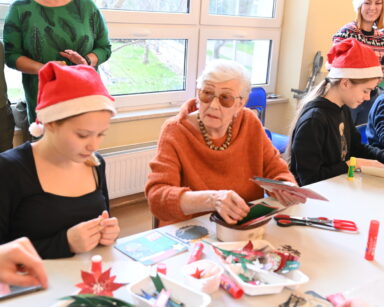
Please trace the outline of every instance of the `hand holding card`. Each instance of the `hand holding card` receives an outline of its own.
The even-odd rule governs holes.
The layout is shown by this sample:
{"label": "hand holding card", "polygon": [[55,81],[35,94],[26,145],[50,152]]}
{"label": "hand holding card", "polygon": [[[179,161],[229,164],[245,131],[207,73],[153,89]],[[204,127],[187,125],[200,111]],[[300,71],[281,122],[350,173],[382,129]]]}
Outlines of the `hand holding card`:
{"label": "hand holding card", "polygon": [[328,201],[328,199],[312,190],[307,188],[303,188],[296,186],[293,184],[289,182],[285,182],[266,178],[260,177],[253,177],[251,180],[253,181],[261,187],[269,191],[273,189],[281,190],[286,191],[290,193],[295,194],[301,197],[306,198],[310,198],[319,200]]}

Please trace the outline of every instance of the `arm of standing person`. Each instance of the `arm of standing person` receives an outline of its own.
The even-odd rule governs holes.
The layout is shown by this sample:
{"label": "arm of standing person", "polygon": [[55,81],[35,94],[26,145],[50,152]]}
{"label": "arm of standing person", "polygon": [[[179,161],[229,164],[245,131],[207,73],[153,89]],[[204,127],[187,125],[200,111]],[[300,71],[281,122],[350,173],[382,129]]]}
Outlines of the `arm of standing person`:
{"label": "arm of standing person", "polygon": [[323,153],[325,144],[327,144],[326,138],[327,124],[319,119],[312,117],[302,122],[296,129],[294,136],[293,135],[291,154],[295,161],[296,175],[299,179],[301,185],[305,185],[336,176],[347,172],[348,168],[346,161],[327,161]]}
{"label": "arm of standing person", "polygon": [[[12,285],[27,287],[25,286],[42,285],[45,289],[48,285],[47,276],[42,261],[28,238],[24,237],[8,243],[0,245],[0,282]],[[22,270],[22,274],[20,274],[20,270]]]}

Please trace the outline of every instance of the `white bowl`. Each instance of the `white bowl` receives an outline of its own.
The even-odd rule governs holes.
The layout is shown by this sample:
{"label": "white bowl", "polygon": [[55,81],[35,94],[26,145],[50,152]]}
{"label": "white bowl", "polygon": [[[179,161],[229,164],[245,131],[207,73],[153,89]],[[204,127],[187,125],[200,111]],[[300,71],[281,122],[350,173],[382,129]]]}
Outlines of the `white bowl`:
{"label": "white bowl", "polygon": [[[240,264],[231,264],[225,263],[223,259],[220,257],[224,264],[225,269],[228,271],[237,284],[243,288],[245,294],[253,296],[260,295],[278,293],[282,291],[284,287],[295,288],[301,284],[308,282],[309,278],[305,274],[298,270],[292,271],[286,274],[281,274],[273,272],[261,271],[258,274],[262,280],[268,282],[268,284],[262,285],[252,285],[241,280],[238,275],[243,270]],[[230,250],[237,250],[243,248],[249,241],[244,241],[242,242],[225,242],[223,243],[217,242],[213,244],[221,249]],[[251,241],[254,248],[259,249],[266,247],[273,250],[275,249],[268,241],[262,240]]]}
{"label": "white bowl", "polygon": [[[203,259],[205,260],[201,260],[185,265],[182,269],[183,274],[185,280],[188,285],[195,289],[209,294],[217,291],[220,285],[220,276],[224,273],[224,269],[219,265],[213,261]],[[200,270],[209,275],[208,277],[204,278],[198,279],[190,275],[196,272],[196,269]]]}
{"label": "white bowl", "polygon": [[[204,293],[195,290],[187,286],[182,285],[181,283],[166,276],[167,275],[159,274],[165,288],[166,289],[171,291],[171,297],[172,297],[181,302],[187,307],[204,307],[209,305],[211,301],[210,296]],[[138,295],[143,290],[149,293],[155,292],[155,287],[149,275],[144,278],[138,281],[127,286],[129,291],[134,299],[136,305],[141,306],[152,306],[150,302],[142,297]]]}

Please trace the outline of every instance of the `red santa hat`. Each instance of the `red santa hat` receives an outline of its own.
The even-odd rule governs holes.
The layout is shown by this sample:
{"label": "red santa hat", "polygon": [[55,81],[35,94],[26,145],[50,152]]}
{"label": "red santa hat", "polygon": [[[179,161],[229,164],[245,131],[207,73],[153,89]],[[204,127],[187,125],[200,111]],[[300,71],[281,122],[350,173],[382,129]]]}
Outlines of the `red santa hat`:
{"label": "red santa hat", "polygon": [[348,38],[334,45],[327,55],[329,64],[331,68],[327,78],[341,78],[356,79],[377,78],[381,78],[383,75],[381,65],[377,56],[371,48],[360,43],[356,39]]}
{"label": "red santa hat", "polygon": [[110,96],[101,79],[99,74],[90,66],[86,65],[66,66],[60,65],[54,62],[49,62],[40,69],[39,74],[39,78],[37,102],[36,112],[37,116],[37,122],[31,124],[29,131],[33,136],[38,137],[44,133],[43,124],[48,123],[89,112],[95,111],[108,110],[115,116],[116,111],[113,105],[114,98]]}

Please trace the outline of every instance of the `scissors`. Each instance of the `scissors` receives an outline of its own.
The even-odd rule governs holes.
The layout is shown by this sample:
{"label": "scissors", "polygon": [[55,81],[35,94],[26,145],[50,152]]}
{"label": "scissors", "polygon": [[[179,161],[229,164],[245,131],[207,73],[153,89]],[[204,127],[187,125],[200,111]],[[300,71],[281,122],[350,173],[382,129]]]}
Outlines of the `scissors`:
{"label": "scissors", "polygon": [[342,220],[336,219],[332,220],[324,217],[313,218],[307,217],[296,217],[285,215],[280,214],[280,215],[273,216],[279,226],[286,227],[295,225],[308,226],[317,227],[325,229],[335,230],[337,231],[341,230],[352,231],[357,231],[358,229],[355,222],[347,220]]}

